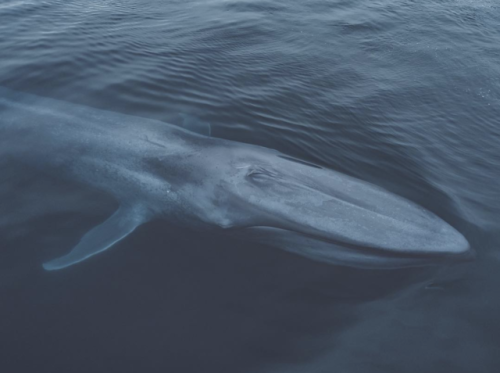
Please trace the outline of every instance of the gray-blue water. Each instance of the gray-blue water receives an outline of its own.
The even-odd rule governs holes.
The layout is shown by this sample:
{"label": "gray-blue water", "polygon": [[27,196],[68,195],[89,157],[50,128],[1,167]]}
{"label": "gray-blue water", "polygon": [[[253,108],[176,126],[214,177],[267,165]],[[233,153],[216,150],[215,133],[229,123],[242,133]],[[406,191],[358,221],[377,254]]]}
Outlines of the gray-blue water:
{"label": "gray-blue water", "polygon": [[87,191],[62,199],[74,187],[28,174],[0,159],[0,226],[0,372],[152,372],[379,373],[463,372],[492,373],[500,371],[500,6],[497,0],[381,1],[276,0],[272,1],[48,0],[0,0],[0,85],[57,99],[180,124],[185,113],[211,123],[213,136],[271,147],[379,185],[429,208],[465,235],[477,254],[475,262],[445,267],[383,271],[356,270],[317,263],[280,250],[182,230],[155,221],[140,228],[119,247],[64,271],[45,273],[40,264],[75,243],[81,235],[113,209],[103,197]]}

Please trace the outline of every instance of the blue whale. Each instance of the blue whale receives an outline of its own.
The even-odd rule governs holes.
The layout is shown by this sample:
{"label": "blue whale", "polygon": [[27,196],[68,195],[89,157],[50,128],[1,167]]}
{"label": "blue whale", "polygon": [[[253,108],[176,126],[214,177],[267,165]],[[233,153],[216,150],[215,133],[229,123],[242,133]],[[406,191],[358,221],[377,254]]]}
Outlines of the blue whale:
{"label": "blue whale", "polygon": [[317,261],[363,268],[397,268],[471,259],[471,250],[466,239],[450,225],[424,208],[374,185],[267,148],[210,137],[198,123],[196,132],[162,122],[87,107],[0,88],[0,157],[28,164],[45,173],[101,190],[116,199],[120,206],[106,221],[90,230],[67,254],[42,264],[46,270],[56,270],[73,265],[116,245],[142,224],[153,219],[161,219],[194,229],[220,231],[241,239],[250,240],[286,250]]}

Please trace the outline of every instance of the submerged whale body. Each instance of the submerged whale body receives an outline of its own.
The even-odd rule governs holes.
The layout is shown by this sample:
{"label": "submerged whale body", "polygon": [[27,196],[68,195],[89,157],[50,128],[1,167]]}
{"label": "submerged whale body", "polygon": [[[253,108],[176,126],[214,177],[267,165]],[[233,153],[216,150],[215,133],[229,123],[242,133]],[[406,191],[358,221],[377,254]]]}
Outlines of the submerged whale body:
{"label": "submerged whale body", "polygon": [[[237,237],[284,249],[314,260],[335,264],[365,268],[396,268],[468,259],[472,256],[468,242],[459,232],[435,215],[416,204],[373,185],[351,177],[263,147],[214,138],[197,133],[161,122],[87,107],[0,88],[0,157],[22,162],[54,176],[97,188],[115,198],[120,206],[108,219],[85,234],[77,245],[65,255],[43,264],[45,269],[54,270],[71,266],[113,246],[133,232],[136,227],[152,219],[165,219],[172,223],[198,229],[222,231]],[[184,124],[194,121],[185,119]]]}

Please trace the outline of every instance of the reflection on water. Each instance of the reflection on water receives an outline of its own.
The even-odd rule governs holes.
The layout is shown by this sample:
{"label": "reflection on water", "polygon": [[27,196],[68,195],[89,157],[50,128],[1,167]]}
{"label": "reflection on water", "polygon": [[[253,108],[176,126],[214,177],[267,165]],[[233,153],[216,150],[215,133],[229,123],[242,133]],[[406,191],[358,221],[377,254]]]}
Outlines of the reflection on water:
{"label": "reflection on water", "polygon": [[142,227],[119,247],[65,271],[46,273],[39,264],[62,253],[117,206],[106,196],[33,173],[24,166],[0,159],[0,358],[9,371],[87,372],[91,371],[272,372],[496,372],[500,366],[497,284],[499,280],[500,151],[500,69],[498,65],[500,7],[493,1],[396,2],[338,1],[168,1],[23,1],[5,0],[0,6],[0,85],[99,108],[182,124],[187,121],[178,113],[192,113],[199,123],[210,123],[213,136],[276,148],[287,154],[370,181],[425,206],[463,233],[477,253],[476,262],[467,265],[386,271],[366,271],[323,265],[269,247],[176,229],[155,221]]}

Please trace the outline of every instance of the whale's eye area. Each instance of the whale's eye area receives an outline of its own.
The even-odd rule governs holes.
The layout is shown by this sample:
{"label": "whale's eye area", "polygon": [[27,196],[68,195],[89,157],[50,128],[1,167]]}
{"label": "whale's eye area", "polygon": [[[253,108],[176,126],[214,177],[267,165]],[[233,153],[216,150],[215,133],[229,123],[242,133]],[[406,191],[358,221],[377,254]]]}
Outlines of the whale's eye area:
{"label": "whale's eye area", "polygon": [[263,182],[270,181],[277,178],[278,176],[279,175],[275,172],[271,170],[259,166],[257,167],[253,167],[249,168],[248,173],[247,171],[246,178],[248,179],[255,182]]}

